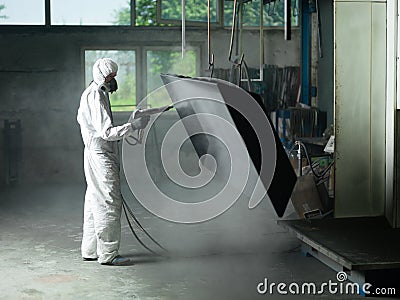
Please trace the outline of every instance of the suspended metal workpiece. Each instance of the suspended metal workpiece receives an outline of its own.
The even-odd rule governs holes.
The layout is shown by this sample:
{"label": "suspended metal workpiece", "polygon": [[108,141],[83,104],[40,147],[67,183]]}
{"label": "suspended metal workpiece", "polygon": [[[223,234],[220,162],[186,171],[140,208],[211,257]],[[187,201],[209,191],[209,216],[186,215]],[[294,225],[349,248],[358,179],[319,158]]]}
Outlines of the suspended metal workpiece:
{"label": "suspended metal workpiece", "polygon": [[[163,74],[161,76],[170,97],[179,115],[198,156],[209,155],[214,156],[218,166],[224,166],[223,171],[228,173],[233,168],[238,168],[244,171],[250,169],[247,179],[247,191],[250,195],[249,208],[254,208],[264,199],[269,198],[279,218],[283,215],[297,179],[296,175],[285,151],[259,96],[248,92],[237,86],[221,80],[205,78],[192,78]],[[220,141],[229,141],[236,145],[231,149],[226,149],[227,145]],[[235,151],[240,148],[245,148],[245,152],[235,157]],[[228,133],[228,128],[233,126],[234,130]],[[223,122],[229,125],[220,127]],[[250,159],[246,159],[246,151]]]}

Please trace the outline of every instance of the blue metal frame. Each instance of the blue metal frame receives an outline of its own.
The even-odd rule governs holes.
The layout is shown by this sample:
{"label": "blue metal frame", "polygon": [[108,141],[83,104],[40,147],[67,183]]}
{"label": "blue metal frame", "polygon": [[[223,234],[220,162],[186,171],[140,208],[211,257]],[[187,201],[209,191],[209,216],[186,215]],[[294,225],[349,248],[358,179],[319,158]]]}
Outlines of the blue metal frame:
{"label": "blue metal frame", "polygon": [[290,110],[286,109],[278,109],[276,110],[275,123],[275,127],[278,134],[279,136],[279,119],[282,119],[282,136],[280,136],[280,139],[284,146],[287,147],[289,142],[291,142],[286,139],[286,130],[287,132],[286,124],[286,120],[289,119],[290,119]]}

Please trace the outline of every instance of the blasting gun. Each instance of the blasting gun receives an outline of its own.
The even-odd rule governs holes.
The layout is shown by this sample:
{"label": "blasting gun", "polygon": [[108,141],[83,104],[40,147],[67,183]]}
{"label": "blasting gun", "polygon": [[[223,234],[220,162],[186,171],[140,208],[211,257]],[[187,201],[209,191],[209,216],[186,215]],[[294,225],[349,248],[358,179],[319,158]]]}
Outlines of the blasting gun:
{"label": "blasting gun", "polygon": [[133,113],[133,117],[134,119],[138,119],[145,116],[152,116],[150,115],[161,113],[169,110],[174,107],[171,105],[167,106],[164,106],[156,108],[142,109],[138,109]]}
{"label": "blasting gun", "polygon": [[[137,110],[133,112],[133,117],[132,115],[133,120],[136,120],[143,117],[149,117],[152,115],[162,113],[169,110],[173,108],[173,104],[168,106],[164,106],[156,108],[142,109],[137,109]],[[143,137],[144,133],[144,129],[138,129],[137,133],[137,137],[131,136],[129,138],[125,138],[126,142],[131,145],[141,144],[142,142]],[[132,139],[135,141],[133,142],[128,139]]]}

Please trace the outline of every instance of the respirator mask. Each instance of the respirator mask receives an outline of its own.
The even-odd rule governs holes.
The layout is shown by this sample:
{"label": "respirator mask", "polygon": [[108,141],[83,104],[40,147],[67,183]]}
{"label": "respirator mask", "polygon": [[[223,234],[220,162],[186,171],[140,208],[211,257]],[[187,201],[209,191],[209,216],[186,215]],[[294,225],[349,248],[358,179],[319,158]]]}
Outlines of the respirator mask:
{"label": "respirator mask", "polygon": [[100,89],[104,91],[105,92],[110,92],[111,94],[116,91],[117,91],[118,87],[118,86],[117,82],[115,78],[113,78],[108,82],[106,82],[101,85],[100,84]]}

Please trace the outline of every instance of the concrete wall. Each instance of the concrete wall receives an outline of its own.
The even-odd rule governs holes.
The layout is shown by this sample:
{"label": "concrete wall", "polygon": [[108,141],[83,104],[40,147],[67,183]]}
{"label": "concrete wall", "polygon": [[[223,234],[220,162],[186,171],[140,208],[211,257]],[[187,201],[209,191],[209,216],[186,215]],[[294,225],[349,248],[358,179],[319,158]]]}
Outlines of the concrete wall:
{"label": "concrete wall", "polygon": [[[146,28],[140,29],[112,27],[28,27],[2,26],[0,37],[0,81],[2,82],[0,92],[0,129],[5,119],[22,119],[22,154],[20,164],[20,182],[70,182],[83,180],[82,159],[82,144],[78,125],[76,121],[76,113],[84,86],[83,48],[87,47],[110,48],[128,48],[143,45],[179,45],[181,36],[179,28]],[[283,41],[283,30],[267,30],[265,34],[266,64],[275,64],[281,66],[299,66],[300,44],[298,30],[293,31],[293,41]],[[212,32],[212,50],[215,54],[215,68],[228,68],[229,64],[227,60],[230,34],[227,30],[219,29]],[[258,31],[245,31],[244,42],[247,61],[250,67],[258,67]],[[187,28],[187,42],[201,47],[202,69],[206,70],[208,66],[206,48],[206,28],[199,30]],[[0,184],[4,183],[4,161],[0,160],[1,168]],[[116,121],[121,123],[128,119],[126,115],[115,116]],[[0,157],[3,157],[3,147],[0,147]]]}

